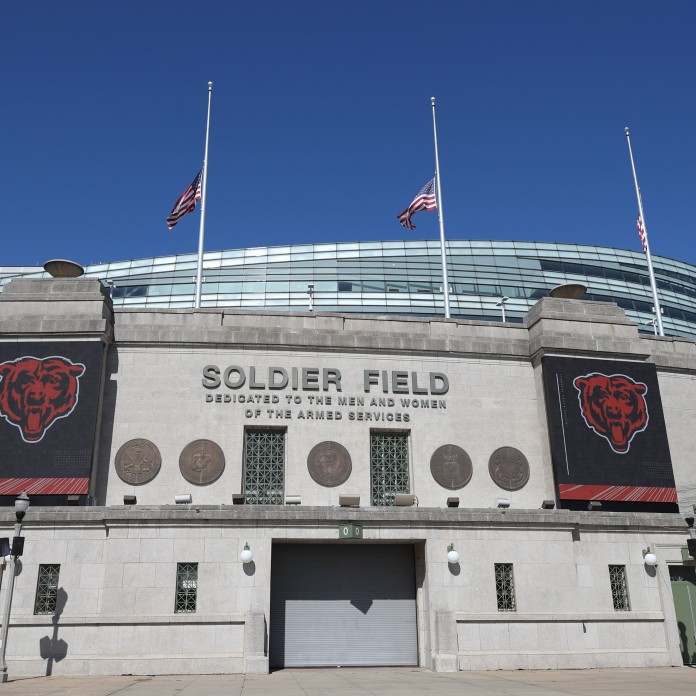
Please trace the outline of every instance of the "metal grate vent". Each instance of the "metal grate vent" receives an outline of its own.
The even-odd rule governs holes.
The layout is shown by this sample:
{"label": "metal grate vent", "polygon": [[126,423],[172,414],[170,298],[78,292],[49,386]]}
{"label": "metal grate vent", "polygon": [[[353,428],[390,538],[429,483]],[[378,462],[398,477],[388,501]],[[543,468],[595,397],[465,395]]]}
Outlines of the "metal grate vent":
{"label": "metal grate vent", "polygon": [[613,606],[615,611],[630,611],[630,605],[627,585],[625,565],[609,565],[609,571],[611,590],[612,594]]}
{"label": "metal grate vent", "polygon": [[513,564],[509,563],[498,563],[494,564],[495,572],[497,607],[498,611],[511,612],[516,611],[516,602],[514,586],[513,569]]}
{"label": "metal grate vent", "polygon": [[409,466],[408,433],[377,433],[371,433],[371,484],[372,504],[376,506],[393,506],[395,493],[409,493]]}
{"label": "metal grate vent", "polygon": [[175,608],[175,613],[195,613],[196,609],[197,595],[198,567],[198,563],[177,563],[177,578]]}
{"label": "metal grate vent", "polygon": [[284,486],[285,432],[280,430],[260,430],[250,429],[245,432],[244,469],[244,486],[245,504],[282,505],[284,501]]}
{"label": "metal grate vent", "polygon": [[41,564],[39,569],[35,601],[34,614],[53,614],[56,608],[57,596],[60,568],[60,564]]}

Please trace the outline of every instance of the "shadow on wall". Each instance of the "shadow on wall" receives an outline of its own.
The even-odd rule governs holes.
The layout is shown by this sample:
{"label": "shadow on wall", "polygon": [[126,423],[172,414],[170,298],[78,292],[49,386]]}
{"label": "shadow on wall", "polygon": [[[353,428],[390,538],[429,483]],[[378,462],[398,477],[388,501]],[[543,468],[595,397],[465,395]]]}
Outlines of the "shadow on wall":
{"label": "shadow on wall", "polygon": [[679,620],[678,626],[680,641],[680,648],[682,655],[683,661],[685,665],[696,665],[696,651],[691,655],[688,650],[689,640],[685,624]]}
{"label": "shadow on wall", "polygon": [[66,591],[62,588],[58,588],[56,596],[56,607],[52,618],[53,628],[52,636],[45,636],[40,639],[40,652],[41,658],[47,660],[46,672],[46,676],[51,676],[54,662],[59,662],[66,657],[68,650],[68,644],[63,640],[58,638],[59,620],[67,602],[68,596]]}
{"label": "shadow on wall", "polygon": [[99,439],[98,470],[96,476],[96,488],[95,492],[98,505],[106,505],[107,490],[113,462],[111,458],[111,452],[116,403],[118,388],[118,382],[111,377],[119,372],[119,362],[118,349],[111,345],[107,357],[107,365],[103,387],[102,415],[100,431],[97,435]]}

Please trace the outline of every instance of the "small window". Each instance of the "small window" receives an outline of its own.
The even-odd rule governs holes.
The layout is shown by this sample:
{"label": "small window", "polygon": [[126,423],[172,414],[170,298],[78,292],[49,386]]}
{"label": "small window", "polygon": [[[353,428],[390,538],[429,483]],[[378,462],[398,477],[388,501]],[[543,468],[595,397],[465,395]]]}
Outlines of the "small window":
{"label": "small window", "polygon": [[198,563],[177,563],[177,579],[175,609],[175,613],[195,613],[196,609],[197,595],[198,567]]}
{"label": "small window", "polygon": [[630,605],[627,585],[625,565],[609,565],[609,569],[610,583],[612,595],[613,605],[615,611],[630,611]]}
{"label": "small window", "polygon": [[56,608],[58,584],[59,580],[60,564],[40,564],[39,569],[34,611],[35,615],[44,614],[53,614]]}
{"label": "small window", "polygon": [[514,587],[513,568],[513,564],[509,563],[494,563],[496,585],[497,607],[498,611],[511,612],[516,611],[516,603]]}

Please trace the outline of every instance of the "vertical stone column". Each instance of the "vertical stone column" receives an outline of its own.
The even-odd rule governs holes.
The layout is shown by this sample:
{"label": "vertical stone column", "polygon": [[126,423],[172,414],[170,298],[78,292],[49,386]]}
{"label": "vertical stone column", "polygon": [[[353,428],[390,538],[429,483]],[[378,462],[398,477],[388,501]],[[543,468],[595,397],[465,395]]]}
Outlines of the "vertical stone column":
{"label": "vertical stone column", "polygon": [[432,665],[434,672],[454,672],[458,671],[458,659],[457,632],[456,621],[454,612],[437,612],[435,616],[435,650],[433,654]]}
{"label": "vertical stone column", "polygon": [[266,623],[264,613],[259,613],[247,612],[245,616],[244,637],[244,661],[245,665],[244,670],[246,674],[269,674],[269,662],[267,650]]}

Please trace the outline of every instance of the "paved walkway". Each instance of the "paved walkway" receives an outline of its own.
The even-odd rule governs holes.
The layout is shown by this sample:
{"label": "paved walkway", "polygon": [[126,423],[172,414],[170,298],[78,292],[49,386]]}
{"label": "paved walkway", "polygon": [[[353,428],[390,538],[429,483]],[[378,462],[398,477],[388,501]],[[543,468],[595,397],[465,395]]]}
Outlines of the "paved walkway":
{"label": "paved walkway", "polygon": [[621,693],[636,696],[655,696],[696,693],[696,669],[683,667],[677,668],[532,671],[463,672],[451,674],[437,674],[416,668],[364,668],[282,670],[267,676],[221,675],[193,675],[114,677],[54,677],[18,678],[0,686],[1,696],[272,696],[426,696],[430,694],[481,696],[614,696]]}

